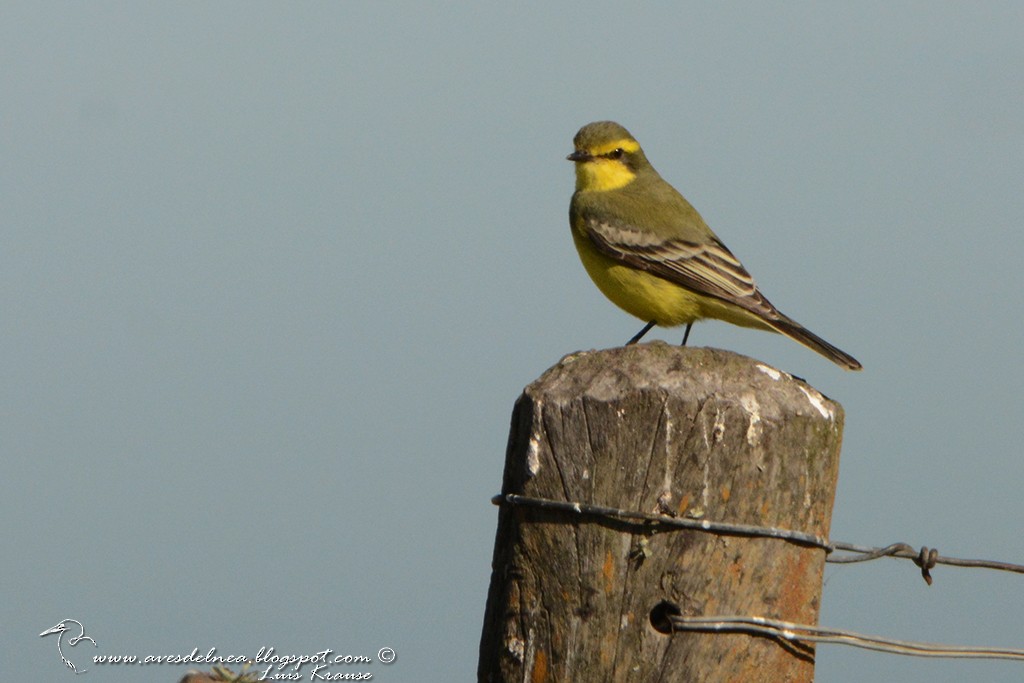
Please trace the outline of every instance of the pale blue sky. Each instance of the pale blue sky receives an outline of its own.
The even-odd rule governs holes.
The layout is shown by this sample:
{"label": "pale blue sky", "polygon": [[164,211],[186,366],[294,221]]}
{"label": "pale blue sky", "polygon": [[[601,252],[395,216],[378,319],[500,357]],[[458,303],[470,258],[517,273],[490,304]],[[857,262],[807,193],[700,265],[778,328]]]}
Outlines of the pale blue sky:
{"label": "pale blue sky", "polygon": [[[788,339],[713,322],[695,327],[690,343],[734,349],[801,376],[844,406],[848,418],[832,534],[846,542],[937,546],[943,554],[1024,562],[1022,305],[1024,245],[1024,7],[1019,3],[858,3],[854,6],[743,3],[507,5],[396,3],[8,3],[0,10],[0,299],[2,303],[0,441],[7,472],[0,484],[5,598],[0,660],[5,680],[69,680],[44,630],[67,616],[84,622],[102,654],[169,654],[214,647],[223,653],[375,652],[390,645],[399,659],[370,669],[380,682],[473,679],[489,572],[509,415],[521,388],[570,351],[620,345],[640,324],[604,300],[578,264],[567,226],[572,135],[589,120],[615,118],[637,135],[655,166],[688,197],[781,309],[862,361],[864,373],[848,374]],[[1024,578],[940,567],[929,589],[909,563],[887,561],[826,570],[822,624],[906,639],[1024,648]],[[818,681],[1012,680],[1024,676],[1021,663],[924,661],[826,646],[819,649]],[[94,667],[86,681],[176,681],[185,667]],[[651,337],[679,340],[675,329]]]}

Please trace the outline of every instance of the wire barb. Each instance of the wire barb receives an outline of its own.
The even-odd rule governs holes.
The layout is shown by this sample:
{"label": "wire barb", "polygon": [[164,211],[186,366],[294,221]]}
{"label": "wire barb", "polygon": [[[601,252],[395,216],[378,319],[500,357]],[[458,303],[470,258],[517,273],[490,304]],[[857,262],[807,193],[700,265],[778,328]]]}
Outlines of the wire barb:
{"label": "wire barb", "polygon": [[[907,543],[895,543],[881,548],[858,545],[834,540],[830,545],[833,549],[825,560],[830,563],[853,563],[867,561],[885,557],[892,557],[912,560],[921,570],[924,579],[930,586],[932,582],[930,570],[939,565],[998,570],[1024,574],[1024,565],[991,560],[957,558],[938,555],[937,549],[924,546],[918,551]],[[852,555],[838,555],[833,551],[843,551]]]}

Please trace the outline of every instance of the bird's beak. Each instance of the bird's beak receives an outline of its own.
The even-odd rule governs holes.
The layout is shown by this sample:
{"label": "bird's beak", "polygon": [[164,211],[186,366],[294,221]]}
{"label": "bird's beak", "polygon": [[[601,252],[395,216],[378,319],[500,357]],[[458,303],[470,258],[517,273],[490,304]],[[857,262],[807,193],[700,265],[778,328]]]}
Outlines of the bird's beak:
{"label": "bird's beak", "polygon": [[583,162],[593,160],[594,157],[588,153],[580,150],[577,150],[567,156],[566,159],[575,162]]}
{"label": "bird's beak", "polygon": [[55,633],[60,633],[63,629],[63,624],[59,624],[41,633],[40,637]]}

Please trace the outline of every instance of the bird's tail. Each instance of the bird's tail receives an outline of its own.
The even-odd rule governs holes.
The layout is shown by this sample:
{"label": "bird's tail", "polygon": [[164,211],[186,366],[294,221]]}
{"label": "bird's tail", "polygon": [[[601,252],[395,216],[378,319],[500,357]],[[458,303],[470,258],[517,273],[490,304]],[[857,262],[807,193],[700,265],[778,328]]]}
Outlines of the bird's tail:
{"label": "bird's tail", "polygon": [[862,366],[856,359],[819,337],[788,317],[781,316],[777,319],[765,320],[769,325],[779,332],[817,352],[847,370],[861,370]]}

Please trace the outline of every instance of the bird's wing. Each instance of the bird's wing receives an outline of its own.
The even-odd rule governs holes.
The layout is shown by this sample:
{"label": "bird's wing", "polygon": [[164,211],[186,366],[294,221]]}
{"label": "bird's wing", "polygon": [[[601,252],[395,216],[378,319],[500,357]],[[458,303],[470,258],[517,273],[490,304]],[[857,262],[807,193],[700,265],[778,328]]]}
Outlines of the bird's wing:
{"label": "bird's wing", "polygon": [[587,236],[601,253],[628,266],[651,273],[686,288],[740,307],[767,321],[774,321],[784,317],[758,290],[752,277],[733,254],[715,237],[700,242],[677,238],[668,238],[621,223],[615,223],[589,218],[584,221],[583,227]]}

